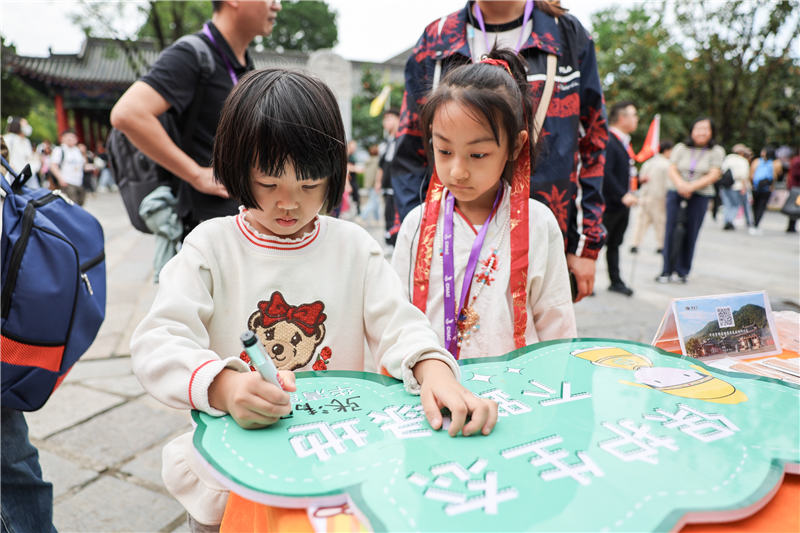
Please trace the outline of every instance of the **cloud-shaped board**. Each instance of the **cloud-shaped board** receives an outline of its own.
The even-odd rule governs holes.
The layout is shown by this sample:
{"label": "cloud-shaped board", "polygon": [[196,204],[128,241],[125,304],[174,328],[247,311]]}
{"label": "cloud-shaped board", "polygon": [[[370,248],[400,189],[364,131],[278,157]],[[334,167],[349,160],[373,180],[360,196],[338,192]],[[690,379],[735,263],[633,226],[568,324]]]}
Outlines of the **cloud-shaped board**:
{"label": "cloud-shaped board", "polygon": [[774,380],[724,372],[643,344],[601,339],[581,339],[536,344],[501,357],[462,362],[462,381],[471,391],[498,402],[500,418],[492,435],[452,438],[427,426],[418,398],[405,392],[401,383],[379,375],[356,372],[299,373],[292,416],[262,430],[243,430],[229,417],[215,418],[195,411],[194,447],[227,484],[241,495],[271,505],[290,507],[349,502],[372,530],[628,530],[645,531],[671,529],[684,522],[711,516],[733,518],[753,512],[781,480],[785,469],[796,473],[800,464],[799,388]]}

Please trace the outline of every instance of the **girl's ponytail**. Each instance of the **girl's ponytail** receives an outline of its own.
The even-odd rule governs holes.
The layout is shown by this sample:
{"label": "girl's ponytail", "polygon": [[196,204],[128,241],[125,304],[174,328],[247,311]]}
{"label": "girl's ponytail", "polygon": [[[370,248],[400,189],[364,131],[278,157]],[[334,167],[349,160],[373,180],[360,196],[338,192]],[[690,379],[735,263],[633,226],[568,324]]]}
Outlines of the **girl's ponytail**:
{"label": "girl's ponytail", "polygon": [[525,66],[520,56],[511,49],[494,47],[486,57],[491,60],[498,60],[503,62],[508,66],[507,70],[512,77],[519,91],[521,101],[523,108],[523,117],[525,117],[525,123],[530,135],[530,129],[532,117],[532,98],[530,86],[527,80],[527,74]]}

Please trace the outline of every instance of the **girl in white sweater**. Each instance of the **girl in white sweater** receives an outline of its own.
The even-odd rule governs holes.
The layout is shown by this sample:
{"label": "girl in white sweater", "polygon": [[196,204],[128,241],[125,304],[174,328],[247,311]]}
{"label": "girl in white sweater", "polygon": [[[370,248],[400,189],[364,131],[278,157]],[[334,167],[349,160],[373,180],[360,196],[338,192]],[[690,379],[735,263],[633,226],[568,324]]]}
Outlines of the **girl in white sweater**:
{"label": "girl in white sweater", "polygon": [[[217,218],[202,223],[188,235],[180,252],[163,268],[154,304],[134,333],[131,344],[133,369],[147,391],[161,401],[175,408],[195,409],[217,416],[228,413],[244,428],[268,427],[292,410],[288,393],[265,381],[240,358],[240,334],[247,328],[256,334],[279,369],[287,391],[295,390],[292,370],[363,370],[365,338],[378,368],[403,381],[409,393],[420,394],[426,416],[434,430],[442,427],[441,407],[448,407],[453,416],[449,434],[489,434],[496,421],[496,404],[473,395],[459,383],[459,369],[451,355],[441,348],[424,315],[404,298],[398,277],[385,260],[378,244],[360,226],[318,214],[325,204],[331,210],[340,202],[346,178],[345,134],[335,98],[327,86],[315,78],[296,72],[270,68],[248,74],[234,89],[223,108],[214,147],[213,162],[215,176],[242,205],[238,216]],[[228,495],[195,460],[188,434],[169,444],[164,453],[164,484],[189,511],[193,524],[219,525]]]}
{"label": "girl in white sweater", "polygon": [[522,63],[512,50],[493,50],[485,61],[452,69],[429,97],[420,114],[420,124],[435,166],[425,203],[411,212],[402,223],[392,261],[404,284],[407,297],[428,316],[443,345],[455,358],[468,358],[500,355],[539,341],[577,336],[562,234],[552,213],[545,205],[530,199],[530,155],[528,122],[532,116],[528,84]]}

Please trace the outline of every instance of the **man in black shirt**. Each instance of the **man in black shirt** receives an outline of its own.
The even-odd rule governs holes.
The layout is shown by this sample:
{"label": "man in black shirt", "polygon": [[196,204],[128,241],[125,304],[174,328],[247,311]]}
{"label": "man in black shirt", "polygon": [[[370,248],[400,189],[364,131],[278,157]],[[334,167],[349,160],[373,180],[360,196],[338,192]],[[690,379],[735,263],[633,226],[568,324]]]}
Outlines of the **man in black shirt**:
{"label": "man in black shirt", "polygon": [[610,124],[603,178],[603,194],[606,206],[602,221],[607,231],[607,260],[610,283],[609,290],[628,296],[634,293],[621,279],[619,265],[619,251],[629,219],[630,206],[635,205],[636,199],[631,192],[631,179],[636,177],[636,169],[629,135],[634,132],[638,125],[638,116],[636,107],[632,102],[622,101],[611,107],[608,115]]}
{"label": "man in black shirt", "polygon": [[181,131],[201,78],[201,71],[197,56],[190,43],[176,43],[162,52],[149,72],[127,90],[113,108],[111,114],[111,124],[123,132],[136,147],[181,180],[178,192],[178,213],[188,230],[206,219],[237,213],[237,206],[222,185],[215,181],[210,167],[213,142],[220,113],[225,100],[239,78],[255,67],[246,49],[257,35],[269,36],[281,7],[280,0],[240,1],[212,1],[214,9],[212,18],[198,35],[206,41],[214,59],[213,72],[206,82],[199,109],[196,125],[187,146],[178,147],[163,128],[157,117],[171,109],[178,113],[178,126]]}

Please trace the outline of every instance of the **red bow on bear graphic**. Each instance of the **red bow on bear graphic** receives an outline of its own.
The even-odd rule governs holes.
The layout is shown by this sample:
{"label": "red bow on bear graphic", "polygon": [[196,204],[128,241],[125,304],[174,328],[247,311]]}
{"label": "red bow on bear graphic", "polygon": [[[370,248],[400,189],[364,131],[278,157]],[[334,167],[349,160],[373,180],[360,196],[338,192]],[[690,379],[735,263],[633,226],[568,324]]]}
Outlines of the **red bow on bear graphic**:
{"label": "red bow on bear graphic", "polygon": [[262,314],[264,327],[269,327],[281,321],[286,321],[295,325],[299,328],[308,336],[312,336],[316,328],[326,320],[326,315],[322,312],[324,308],[324,304],[320,301],[316,301],[310,304],[303,304],[295,307],[287,304],[280,292],[276,291],[272,295],[269,301],[263,301],[259,302],[258,307]]}

